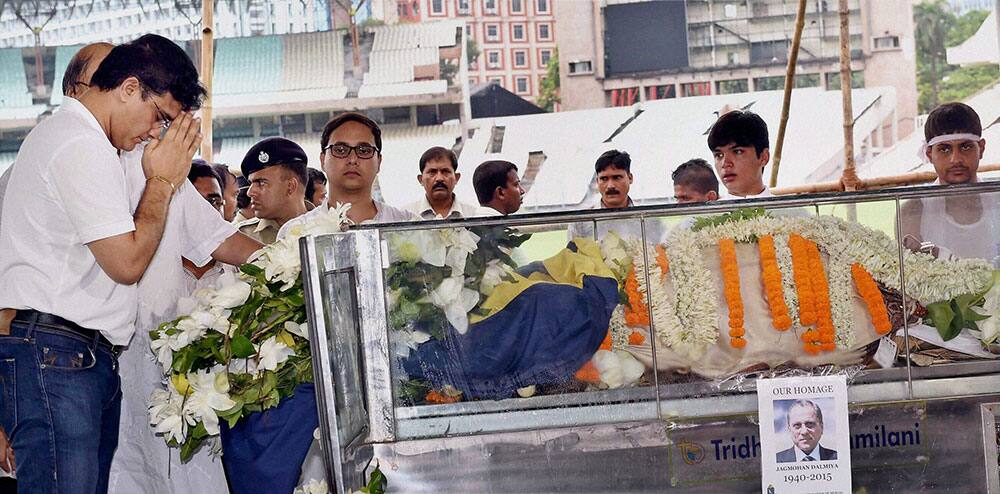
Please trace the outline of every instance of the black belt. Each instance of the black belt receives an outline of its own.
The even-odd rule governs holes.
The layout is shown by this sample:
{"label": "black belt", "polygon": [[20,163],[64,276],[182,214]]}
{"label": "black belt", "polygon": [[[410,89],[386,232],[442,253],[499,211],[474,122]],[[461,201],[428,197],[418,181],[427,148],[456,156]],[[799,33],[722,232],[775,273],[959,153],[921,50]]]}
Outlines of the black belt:
{"label": "black belt", "polygon": [[13,322],[31,325],[32,324],[49,331],[68,334],[68,336],[82,338],[88,342],[92,342],[96,340],[98,344],[116,353],[120,351],[120,347],[117,347],[104,337],[102,333],[96,330],[85,328],[71,321],[55,315],[38,311],[31,309],[17,309]]}

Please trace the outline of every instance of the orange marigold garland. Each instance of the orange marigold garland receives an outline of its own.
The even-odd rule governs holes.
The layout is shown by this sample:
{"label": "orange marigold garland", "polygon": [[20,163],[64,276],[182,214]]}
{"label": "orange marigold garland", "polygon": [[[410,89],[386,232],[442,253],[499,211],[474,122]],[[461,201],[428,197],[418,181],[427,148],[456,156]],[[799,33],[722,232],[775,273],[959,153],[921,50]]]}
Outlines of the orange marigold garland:
{"label": "orange marigold garland", "polygon": [[807,241],[806,251],[808,256],[808,262],[812,292],[816,315],[816,329],[808,331],[803,335],[806,353],[816,354],[822,351],[831,351],[835,349],[835,332],[832,317],[828,282],[818,247],[814,242]]}
{"label": "orange marigold garland", "polygon": [[669,262],[663,244],[656,244],[656,262],[660,268],[661,274],[660,279],[661,283],[664,282],[667,275],[669,271]]}
{"label": "orange marigold garland", "polygon": [[628,341],[629,345],[637,346],[644,344],[645,338],[643,334],[637,331],[633,331],[629,336]]}
{"label": "orange marigold garland", "polygon": [[635,269],[633,266],[627,275],[624,286],[628,302],[627,307],[625,307],[625,321],[628,326],[649,326],[649,313],[648,308],[645,302],[645,296],[641,293],[636,275]]}
{"label": "orange marigold garland", "polygon": [[773,236],[765,235],[758,238],[758,246],[760,253],[762,276],[765,292],[772,318],[772,325],[780,331],[788,330],[793,324],[784,298],[782,282],[782,274],[778,265]]}
{"label": "orange marigold garland", "polygon": [[744,309],[740,292],[740,280],[734,240],[730,238],[722,238],[718,242],[724,286],[724,294],[729,310],[729,326],[730,344],[735,348],[744,348],[746,344],[744,324]]}
{"label": "orange marigold garland", "polygon": [[857,290],[867,307],[877,334],[884,335],[888,333],[892,328],[891,324],[882,294],[872,276],[859,263],[853,263],[851,267],[852,277]]}
{"label": "orange marigold garland", "polygon": [[810,242],[799,235],[791,234],[788,239],[789,249],[792,255],[793,276],[799,303],[799,319],[803,326],[816,324],[816,317],[815,300],[813,294],[809,263],[808,245]]}

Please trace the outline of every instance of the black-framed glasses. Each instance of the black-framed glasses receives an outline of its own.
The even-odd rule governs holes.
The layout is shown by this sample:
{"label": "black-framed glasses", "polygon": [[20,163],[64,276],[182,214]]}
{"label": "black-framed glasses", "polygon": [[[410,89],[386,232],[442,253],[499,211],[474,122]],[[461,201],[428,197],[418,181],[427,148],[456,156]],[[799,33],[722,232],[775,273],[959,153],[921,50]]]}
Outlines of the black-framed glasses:
{"label": "black-framed glasses", "polygon": [[353,150],[359,159],[368,159],[373,157],[380,150],[376,147],[366,143],[363,143],[356,146],[352,146],[342,143],[336,143],[332,144],[329,144],[322,150],[329,151],[331,155],[337,158],[347,158],[352,150]]}

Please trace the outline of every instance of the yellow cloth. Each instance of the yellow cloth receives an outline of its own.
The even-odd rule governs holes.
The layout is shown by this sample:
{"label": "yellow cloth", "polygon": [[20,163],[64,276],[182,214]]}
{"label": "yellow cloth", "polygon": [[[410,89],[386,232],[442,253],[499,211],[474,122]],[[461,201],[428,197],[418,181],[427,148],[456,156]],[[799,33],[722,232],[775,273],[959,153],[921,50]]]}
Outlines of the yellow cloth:
{"label": "yellow cloth", "polygon": [[559,253],[543,261],[547,273],[535,272],[526,277],[512,272],[513,281],[502,282],[496,286],[491,294],[480,306],[485,315],[473,315],[469,321],[474,324],[499,312],[525,290],[539,283],[567,284],[582,288],[584,275],[614,278],[613,274],[604,261],[598,244],[592,239],[578,238],[573,240],[578,250],[574,252],[567,248],[562,249]]}

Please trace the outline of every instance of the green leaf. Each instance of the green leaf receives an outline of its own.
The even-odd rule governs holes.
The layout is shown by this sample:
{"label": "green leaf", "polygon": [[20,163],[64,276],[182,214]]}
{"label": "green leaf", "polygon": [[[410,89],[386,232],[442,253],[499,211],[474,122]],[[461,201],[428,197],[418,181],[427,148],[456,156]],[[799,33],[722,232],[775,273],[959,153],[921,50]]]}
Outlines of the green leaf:
{"label": "green leaf", "polygon": [[937,330],[944,340],[948,340],[954,337],[955,335],[948,336],[950,332],[950,328],[955,314],[949,301],[931,303],[927,306],[928,314],[928,319]]}
{"label": "green leaf", "polygon": [[361,488],[361,492],[368,494],[384,494],[388,482],[386,477],[380,469],[378,461],[376,459],[376,465],[369,478],[369,480],[366,486]]}
{"label": "green leaf", "polygon": [[181,463],[186,463],[197,451],[204,440],[200,438],[196,438],[190,437],[181,445],[180,454]]}
{"label": "green leaf", "polygon": [[254,354],[255,351],[250,339],[242,335],[237,335],[231,339],[230,345],[234,356],[240,358],[246,358]]}
{"label": "green leaf", "polygon": [[249,263],[246,263],[240,266],[240,271],[250,276],[255,277],[264,273],[263,269],[253,264]]}

